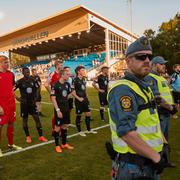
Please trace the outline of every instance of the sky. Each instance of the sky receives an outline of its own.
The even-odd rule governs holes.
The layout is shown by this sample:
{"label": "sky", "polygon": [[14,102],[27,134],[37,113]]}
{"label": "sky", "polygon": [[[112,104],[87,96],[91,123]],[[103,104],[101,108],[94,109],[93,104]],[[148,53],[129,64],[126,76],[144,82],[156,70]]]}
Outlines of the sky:
{"label": "sky", "polygon": [[[130,7],[128,2],[129,0],[0,0],[0,36],[9,32],[10,32],[34,22],[63,11],[73,7],[81,4],[94,11],[100,14],[114,22],[121,27],[131,31],[130,14]],[[158,30],[159,26],[164,22],[174,17],[176,13],[180,12],[180,0],[132,0],[132,32],[138,35],[143,35],[144,30],[149,29]]]}

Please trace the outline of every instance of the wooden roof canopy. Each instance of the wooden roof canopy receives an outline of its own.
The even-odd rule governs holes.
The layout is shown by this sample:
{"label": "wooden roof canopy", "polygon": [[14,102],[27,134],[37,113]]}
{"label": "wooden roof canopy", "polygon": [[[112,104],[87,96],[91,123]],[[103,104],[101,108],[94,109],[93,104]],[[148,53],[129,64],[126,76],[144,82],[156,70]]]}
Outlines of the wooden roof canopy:
{"label": "wooden roof canopy", "polygon": [[72,51],[70,50],[85,48],[93,45],[104,44],[105,42],[105,28],[97,23],[91,22],[89,16],[94,16],[98,18],[104,22],[109,24],[118,30],[134,38],[138,37],[134,35],[101,16],[85,7],[81,5],[62,12],[55,15],[34,23],[12,32],[4,35],[0,37],[0,51],[5,51],[9,50],[9,51],[28,56],[36,56],[53,53],[65,51]]}

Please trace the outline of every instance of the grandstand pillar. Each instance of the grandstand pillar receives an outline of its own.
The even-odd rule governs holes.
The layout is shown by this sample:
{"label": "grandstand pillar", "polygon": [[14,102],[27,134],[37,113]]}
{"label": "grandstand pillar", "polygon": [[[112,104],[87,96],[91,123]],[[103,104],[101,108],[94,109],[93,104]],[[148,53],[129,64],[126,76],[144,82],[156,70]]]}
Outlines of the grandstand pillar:
{"label": "grandstand pillar", "polygon": [[36,61],[37,60],[36,56],[31,55],[30,58],[31,63],[32,61]]}
{"label": "grandstand pillar", "polygon": [[109,30],[107,29],[105,29],[105,39],[106,53],[106,64],[109,68],[110,64],[109,65],[110,56],[109,43]]}
{"label": "grandstand pillar", "polygon": [[10,49],[8,52],[8,56],[11,63],[12,56],[11,53]]}

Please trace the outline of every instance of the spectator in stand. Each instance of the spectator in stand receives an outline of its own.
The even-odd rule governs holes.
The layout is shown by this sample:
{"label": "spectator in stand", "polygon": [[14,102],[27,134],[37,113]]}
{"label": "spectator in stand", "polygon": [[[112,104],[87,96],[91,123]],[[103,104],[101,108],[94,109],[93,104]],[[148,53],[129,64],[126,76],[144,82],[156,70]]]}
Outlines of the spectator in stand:
{"label": "spectator in stand", "polygon": [[95,65],[95,60],[92,60],[92,64],[94,68]]}
{"label": "spectator in stand", "polygon": [[74,57],[75,61],[79,59],[78,58],[76,54]]}

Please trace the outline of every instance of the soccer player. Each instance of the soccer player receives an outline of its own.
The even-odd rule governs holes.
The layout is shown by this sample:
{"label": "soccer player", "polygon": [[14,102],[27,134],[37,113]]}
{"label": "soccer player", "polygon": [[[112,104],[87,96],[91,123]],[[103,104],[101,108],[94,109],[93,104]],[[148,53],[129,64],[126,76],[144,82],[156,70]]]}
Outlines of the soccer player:
{"label": "soccer player", "polygon": [[[45,87],[50,94],[51,94],[51,87],[58,81],[60,77],[59,76],[59,70],[62,69],[63,62],[58,59],[57,60],[56,59],[54,63],[55,69],[56,70],[52,73],[50,75],[45,83]],[[54,133],[55,123],[55,119],[53,115],[51,122],[52,122],[52,136],[54,136],[53,133]]]}
{"label": "soccer player", "polygon": [[31,144],[32,140],[29,133],[28,122],[28,115],[31,114],[36,124],[36,126],[39,136],[39,140],[43,142],[47,142],[48,140],[43,136],[42,127],[39,117],[38,112],[36,108],[36,104],[37,86],[35,81],[30,76],[30,71],[28,67],[24,67],[22,70],[24,77],[18,80],[15,85],[15,90],[19,88],[21,97],[17,97],[16,95],[16,99],[20,102],[21,114],[22,119],[23,117],[23,127],[26,137],[26,142]]}
{"label": "soccer player", "polygon": [[[14,136],[14,123],[16,119],[16,110],[14,93],[13,89],[14,83],[14,74],[8,70],[9,68],[9,60],[6,56],[0,55],[0,143],[1,141],[2,128],[6,123],[7,125],[7,131],[8,147],[15,150],[19,150],[23,148],[20,147],[15,145],[14,142],[13,138]],[[0,150],[0,157],[4,156],[3,155],[1,149]]]}
{"label": "soccer player", "polygon": [[37,89],[36,93],[37,91],[36,105],[39,115],[40,116],[44,117],[44,116],[41,111],[42,111],[41,102],[41,79],[39,75],[38,76],[37,71],[34,67],[31,71],[32,74],[31,77],[32,78],[35,80],[37,88]]}
{"label": "soccer player", "polygon": [[[54,106],[55,125],[54,131],[55,147],[55,151],[58,153],[62,152],[62,149],[69,149],[71,150],[75,148],[67,143],[67,131],[68,125],[70,122],[70,112],[68,98],[71,94],[72,93],[70,84],[67,82],[65,81],[67,81],[69,77],[67,72],[64,70],[60,70],[59,73],[60,78],[58,82],[57,82],[52,86],[51,93],[51,99]],[[62,143],[60,147],[59,145],[59,133],[61,129],[61,133]]]}
{"label": "soccer player", "polygon": [[[107,99],[108,83],[109,83],[108,76],[108,68],[109,67],[105,66],[101,68],[101,74],[94,79],[93,84],[92,84],[94,88],[98,90],[98,93],[100,105],[100,112],[101,120],[104,121],[105,121],[104,116],[105,106],[108,105]],[[98,83],[98,87],[97,85]]]}
{"label": "soccer player", "polygon": [[[70,67],[66,66],[63,68],[65,70],[68,76],[67,82],[70,84],[71,88],[72,88],[73,79],[71,73],[71,71]],[[73,96],[69,96],[68,100],[69,104],[70,114],[71,112],[71,111],[73,108]],[[71,119],[70,117],[70,122],[69,127],[77,127],[73,124],[71,124]]]}
{"label": "soccer player", "polygon": [[75,97],[76,115],[76,126],[79,132],[79,135],[84,137],[87,135],[81,131],[81,115],[84,111],[86,118],[85,116],[85,121],[87,129],[87,133],[91,133],[96,134],[97,132],[92,130],[90,127],[90,120],[91,114],[89,106],[89,101],[86,92],[86,80],[85,82],[86,72],[84,66],[79,66],[75,69],[76,75],[76,76],[73,82],[73,87],[78,98]]}

